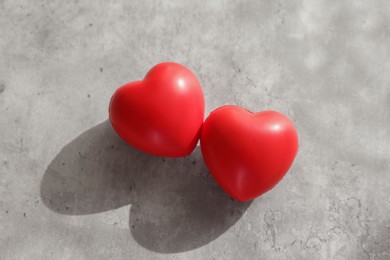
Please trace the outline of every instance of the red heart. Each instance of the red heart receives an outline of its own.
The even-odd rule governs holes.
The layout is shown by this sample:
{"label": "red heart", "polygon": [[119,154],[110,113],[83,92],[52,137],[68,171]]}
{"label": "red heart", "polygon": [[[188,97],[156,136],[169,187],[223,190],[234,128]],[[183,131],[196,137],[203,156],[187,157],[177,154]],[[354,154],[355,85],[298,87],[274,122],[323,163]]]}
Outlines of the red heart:
{"label": "red heart", "polygon": [[290,167],[294,159],[298,149],[298,137],[295,127],[289,119],[280,113],[273,111],[265,111],[257,113],[253,113],[237,106],[223,106],[212,112],[203,125],[200,140],[202,153],[206,164],[211,173],[222,188],[231,196],[240,201],[245,201],[250,200],[266,192],[274,187],[283,177]]}
{"label": "red heart", "polygon": [[111,99],[109,110],[109,114],[111,123],[116,132],[129,144],[145,152],[159,156],[178,157],[184,156],[190,154],[196,146],[199,136],[200,130],[204,117],[204,96],[199,82],[194,74],[184,66],[176,63],[166,62],[157,65],[151,69],[143,80],[129,83],[116,90]]}

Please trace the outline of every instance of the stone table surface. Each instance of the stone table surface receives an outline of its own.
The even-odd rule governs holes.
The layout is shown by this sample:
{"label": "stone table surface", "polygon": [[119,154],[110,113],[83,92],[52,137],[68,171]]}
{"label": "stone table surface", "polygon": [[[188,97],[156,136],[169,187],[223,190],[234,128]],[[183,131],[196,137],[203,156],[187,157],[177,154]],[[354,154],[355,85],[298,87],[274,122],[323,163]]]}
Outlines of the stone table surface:
{"label": "stone table surface", "polygon": [[[359,1],[338,1],[316,0],[293,1],[51,1],[0,0],[0,259],[390,259],[390,5],[387,0]],[[175,61],[186,65],[196,74],[203,87],[206,103],[206,115],[223,104],[236,104],[253,111],[272,109],[282,112],[291,118],[299,131],[300,149],[294,164],[284,179],[271,191],[249,203],[233,202],[217,185],[207,172],[198,147],[191,156],[176,160],[146,155],[123,143],[110,127],[107,109],[112,92],[124,83],[141,79],[152,66],[163,61]]]}

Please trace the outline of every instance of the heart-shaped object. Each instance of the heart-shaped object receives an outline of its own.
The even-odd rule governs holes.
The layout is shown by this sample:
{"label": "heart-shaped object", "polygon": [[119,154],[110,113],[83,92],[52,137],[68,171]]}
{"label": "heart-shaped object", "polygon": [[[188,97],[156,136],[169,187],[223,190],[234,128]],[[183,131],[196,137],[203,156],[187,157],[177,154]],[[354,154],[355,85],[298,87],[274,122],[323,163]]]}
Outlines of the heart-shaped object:
{"label": "heart-shaped object", "polygon": [[204,96],[199,82],[194,74],[184,66],[173,62],[165,62],[157,65],[150,70],[142,81],[131,82],[117,89],[113,95],[109,107],[109,115],[112,126],[122,139],[123,139],[129,144],[143,151],[154,155],[172,157],[180,157],[190,154],[194,149],[198,141],[200,131],[204,118]]}
{"label": "heart-shaped object", "polygon": [[275,111],[265,111],[257,113],[253,113],[237,106],[223,106],[213,111],[206,120],[203,125],[200,140],[202,153],[206,164],[209,170],[215,179],[224,190],[231,196],[240,201],[248,201],[266,192],[274,187],[283,177],[290,167],[296,155],[298,148],[298,138],[296,129],[290,120],[285,116]]}

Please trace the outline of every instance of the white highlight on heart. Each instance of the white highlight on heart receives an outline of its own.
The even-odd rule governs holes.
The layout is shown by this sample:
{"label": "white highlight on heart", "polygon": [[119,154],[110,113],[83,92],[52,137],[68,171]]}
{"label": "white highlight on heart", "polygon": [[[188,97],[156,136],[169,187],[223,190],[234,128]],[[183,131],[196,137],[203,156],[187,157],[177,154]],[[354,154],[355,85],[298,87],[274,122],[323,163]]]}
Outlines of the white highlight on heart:
{"label": "white highlight on heart", "polygon": [[179,79],[178,82],[178,86],[182,89],[186,88],[185,87],[185,83],[183,79]]}

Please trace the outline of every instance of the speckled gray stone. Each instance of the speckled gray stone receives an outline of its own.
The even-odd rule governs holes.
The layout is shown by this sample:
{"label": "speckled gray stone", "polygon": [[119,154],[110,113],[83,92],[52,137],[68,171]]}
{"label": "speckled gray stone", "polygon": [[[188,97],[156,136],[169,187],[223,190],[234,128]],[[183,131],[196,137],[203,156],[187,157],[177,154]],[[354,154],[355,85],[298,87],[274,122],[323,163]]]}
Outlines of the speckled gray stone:
{"label": "speckled gray stone", "polygon": [[[334,1],[320,0],[288,1],[58,1],[0,0],[0,259],[378,259],[390,259],[390,7],[388,0],[358,1]],[[204,90],[207,114],[223,104],[236,104],[254,111],[270,109],[282,112],[293,120],[299,132],[300,148],[295,163],[279,185],[253,202],[243,204],[232,200],[217,185],[207,171],[198,148],[188,157],[177,160],[146,155],[123,143],[111,128],[107,120],[109,99],[115,89],[125,83],[142,78],[152,66],[163,61],[174,61],[185,64],[198,76]]]}

